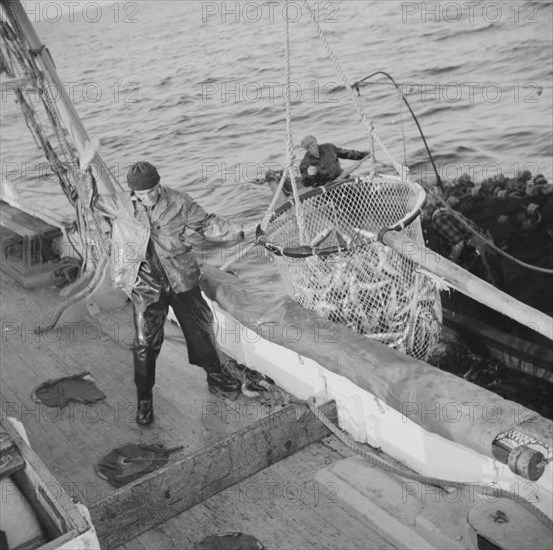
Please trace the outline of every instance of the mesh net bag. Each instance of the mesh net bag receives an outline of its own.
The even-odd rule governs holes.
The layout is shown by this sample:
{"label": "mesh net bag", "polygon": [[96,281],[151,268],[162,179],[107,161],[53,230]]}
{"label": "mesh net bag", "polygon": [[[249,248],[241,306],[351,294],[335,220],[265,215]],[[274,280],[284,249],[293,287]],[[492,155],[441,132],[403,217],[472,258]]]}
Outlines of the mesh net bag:
{"label": "mesh net bag", "polygon": [[292,200],[288,201],[274,212],[259,242],[275,254],[286,291],[299,303],[315,313],[419,359],[426,359],[439,339],[441,327],[441,307],[438,290],[430,278],[416,271],[414,262],[378,241],[377,237],[382,228],[407,225],[402,231],[412,242],[423,244],[422,230],[418,216],[426,195],[420,186],[406,183],[396,176],[376,175],[328,185],[302,194],[298,214]]}

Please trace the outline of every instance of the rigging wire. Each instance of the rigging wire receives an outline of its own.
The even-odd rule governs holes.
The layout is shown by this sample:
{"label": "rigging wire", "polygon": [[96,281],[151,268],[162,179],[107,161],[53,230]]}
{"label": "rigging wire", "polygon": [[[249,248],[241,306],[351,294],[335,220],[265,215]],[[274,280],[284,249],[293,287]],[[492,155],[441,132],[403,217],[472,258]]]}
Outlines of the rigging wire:
{"label": "rigging wire", "polygon": [[[102,281],[104,271],[109,259],[109,244],[108,239],[102,230],[99,215],[87,205],[87,195],[80,196],[77,187],[82,181],[91,185],[95,180],[89,168],[80,165],[77,149],[69,142],[63,120],[45,75],[40,69],[38,60],[45,50],[53,64],[48,48],[42,45],[33,50],[9,1],[4,5],[0,29],[3,49],[7,50],[7,55],[2,54],[2,69],[24,75],[15,82],[16,97],[35,142],[41,147],[49,163],[70,203],[75,208],[75,223],[82,247],[83,255],[78,252],[72,239],[68,237],[69,242],[81,259],[81,276],[91,261],[95,272],[88,283],[82,290],[66,299],[57,309],[50,326],[55,326],[64,311],[70,306],[92,292]],[[33,86],[33,92],[37,93],[53,133],[57,141],[55,145],[64,160],[62,161],[46,135],[44,126],[39,119],[36,109],[27,102],[25,96],[31,92],[27,88],[27,82]],[[60,271],[66,275],[74,272],[74,266],[64,265]],[[11,67],[4,68],[7,59],[18,61]],[[89,249],[99,248],[100,254],[93,255]]]}
{"label": "rigging wire", "polygon": [[[425,186],[432,196],[445,208],[468,230],[478,238],[488,247],[503,257],[524,268],[546,274],[553,274],[553,270],[525,263],[504,251],[496,245],[480,232],[476,231],[457,211],[452,208],[442,196],[431,189]],[[390,80],[400,93],[404,102],[407,106],[418,129],[436,176],[436,183],[442,194],[445,194],[443,183],[439,174],[425,136],[415,114],[400,87],[390,74],[384,71],[377,71],[355,82],[353,86],[360,96],[359,84],[368,80],[377,75],[384,75]]]}
{"label": "rigging wire", "polygon": [[443,184],[437,169],[424,134],[418,120],[404,94],[400,87],[390,74],[384,71],[377,71],[355,82],[352,86],[360,97],[359,84],[377,75],[384,75],[392,82],[400,94],[403,101],[408,108],[418,129],[426,149],[428,155],[437,178],[436,181],[437,185],[443,194],[444,191]]}

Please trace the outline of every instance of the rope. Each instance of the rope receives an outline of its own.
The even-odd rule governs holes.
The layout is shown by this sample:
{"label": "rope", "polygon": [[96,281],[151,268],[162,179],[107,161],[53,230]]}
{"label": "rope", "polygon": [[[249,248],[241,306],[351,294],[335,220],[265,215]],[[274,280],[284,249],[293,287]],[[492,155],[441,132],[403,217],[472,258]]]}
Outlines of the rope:
{"label": "rope", "polygon": [[[400,82],[399,85],[404,89],[406,89],[406,95],[413,96],[428,89],[430,92],[430,87],[432,87],[432,91],[449,91],[453,87],[461,88],[462,87],[468,87],[474,90],[484,91],[486,86],[478,85],[475,83],[451,83],[441,84],[434,82],[428,85],[424,82],[418,83],[412,81]],[[494,82],[494,87],[502,92],[511,92],[516,90],[516,84],[511,84]],[[385,86],[389,84],[383,82],[368,82],[367,85],[372,86]],[[539,85],[535,85],[536,95],[540,96],[543,92],[544,87]],[[363,80],[359,80],[354,85],[363,82]],[[336,90],[337,86],[333,89]]]}
{"label": "rope", "polygon": [[407,166],[407,159],[406,144],[405,131],[403,115],[403,95],[400,89],[398,92],[399,106],[400,123],[402,135],[403,153],[403,164]]}
{"label": "rope", "polygon": [[43,333],[55,327],[64,311],[70,306],[80,301],[90,294],[101,283],[104,270],[108,263],[110,258],[109,251],[103,253],[97,265],[94,275],[88,284],[83,289],[67,299],[52,314],[50,322],[45,326],[39,327],[34,331],[38,334]]}
{"label": "rope", "polygon": [[[10,22],[15,30],[14,43],[19,47],[21,58],[25,60],[31,74],[29,74],[33,81],[38,91],[52,127],[59,141],[63,153],[67,159],[70,159],[73,165],[77,165],[77,160],[67,140],[59,112],[54,99],[51,94],[50,87],[44,85],[45,79],[35,61],[34,56],[38,55],[45,48],[44,44],[39,50],[32,50],[28,46],[21,38],[23,34],[18,21],[13,12],[13,6],[8,2],[5,7],[11,20]],[[31,55],[24,55],[27,50]]]}
{"label": "rope", "polygon": [[501,249],[481,233],[477,231],[456,211],[439,195],[432,190],[429,190],[430,194],[435,198],[468,230],[477,237],[487,246],[503,257],[522,267],[541,273],[550,275],[553,274],[553,269],[544,268],[523,262],[512,256]]}
{"label": "rope", "polygon": [[307,401],[308,407],[325,426],[349,448],[359,455],[368,460],[371,464],[391,473],[417,482],[435,486],[447,491],[450,487],[472,486],[486,491],[486,495],[490,495],[500,498],[505,498],[520,504],[537,518],[551,531],[553,531],[553,521],[547,515],[525,498],[519,495],[503,489],[492,487],[476,482],[458,482],[420,475],[394,466],[370,453],[351,437],[350,435],[343,431],[330,421],[321,411],[314,397],[310,397]]}
{"label": "rope", "polygon": [[68,257],[64,257],[60,259],[60,260],[55,271],[54,272],[54,276],[63,280],[55,285],[59,287],[75,282],[74,281],[78,278],[81,266],[81,261],[74,258]]}
{"label": "rope", "polygon": [[377,71],[356,82],[352,85],[360,96],[359,84],[377,75],[381,74],[387,77],[396,88],[401,95],[403,101],[408,108],[417,127],[432,165],[437,178],[436,182],[441,191],[443,192],[443,187],[440,176],[436,167],[424,134],[416,116],[413,111],[405,95],[400,87],[390,74],[384,71]]}
{"label": "rope", "polygon": [[286,163],[276,192],[266,212],[261,224],[262,231],[266,230],[273,214],[276,203],[285,183],[287,174],[290,177],[300,240],[300,244],[307,243],[307,238],[305,230],[302,206],[297,187],[296,180],[293,168],[295,159],[294,150],[294,145],[292,133],[292,118],[290,94],[291,84],[290,41],[290,33],[289,29],[290,25],[289,18],[285,16],[285,61],[287,85],[287,92],[285,96],[286,116]]}
{"label": "rope", "polygon": [[49,162],[52,169],[58,178],[63,191],[71,204],[73,204],[76,195],[75,188],[65,176],[65,170],[54,149],[47,138],[37,119],[37,115],[36,111],[26,100],[20,87],[16,88],[16,97],[20,105],[27,126],[37,146],[42,148],[45,156]]}
{"label": "rope", "polygon": [[279,196],[283,188],[286,177],[286,166],[282,173],[281,179],[269,206],[260,225],[263,232],[265,232],[267,228],[272,216],[273,216],[275,207]]}
{"label": "rope", "polygon": [[[519,447],[520,446],[539,445],[546,449],[547,449],[547,454],[550,458],[548,459],[549,461],[553,459],[553,449],[547,445],[543,443],[534,437],[527,435],[516,430],[516,428],[512,427],[500,437],[497,439],[505,439],[503,438],[511,439],[517,443]],[[531,417],[530,421],[536,419],[533,417]]]}
{"label": "rope", "polygon": [[373,141],[377,143],[394,167],[396,171],[403,181],[413,184],[414,183],[410,177],[408,168],[397,162],[391,153],[381,140],[376,134],[372,121],[368,122],[368,117],[359,100],[359,96],[349,82],[322,29],[318,21],[318,18],[315,12],[309,5],[308,0],[304,0],[304,4],[308,12],[318,34],[325,47],[328,54],[341,78],[344,85],[351,97],[365,129],[371,139],[372,155],[374,155],[374,146]]}
{"label": "rope", "polygon": [[288,172],[290,176],[292,191],[295,203],[296,218],[298,226],[300,240],[300,244],[305,244],[307,240],[304,223],[302,204],[300,200],[294,173],[293,169],[293,165],[295,158],[292,131],[291,100],[290,101],[291,78],[290,47],[290,25],[289,18],[285,16],[285,56],[287,83],[287,93],[285,98],[286,110],[287,144],[287,164],[283,172],[283,176]]}
{"label": "rope", "polygon": [[[553,274],[553,270],[525,263],[510,255],[501,249],[471,226],[453,209],[431,188],[426,190],[435,198],[459,221],[474,235],[481,239],[483,243],[502,256],[522,267],[542,273],[549,274]],[[418,120],[404,94],[397,83],[392,76],[383,71],[377,71],[354,83],[353,87],[359,95],[359,84],[379,74],[386,76],[396,88],[401,95],[403,101],[407,106],[410,112],[422,138],[428,155],[436,175],[437,180],[437,184],[442,193],[444,192],[443,185],[423,132]]]}
{"label": "rope", "polygon": [[[101,252],[104,254],[110,252],[110,241],[104,233],[101,228],[100,219],[96,211],[90,208],[85,210],[87,210],[91,217],[95,232],[98,237]],[[89,165],[84,168],[83,175],[89,188],[94,189],[95,187],[95,179],[92,172],[90,165]]]}
{"label": "rope", "polygon": [[[43,46],[37,50],[31,50],[28,46],[18,20],[13,11],[13,6],[8,2],[5,7],[11,27],[2,21],[2,37],[8,52],[13,52],[19,63],[19,68],[34,84],[51,126],[58,141],[59,148],[66,162],[61,161],[47,138],[43,129],[38,120],[36,109],[27,103],[20,86],[17,90],[17,95],[27,124],[35,140],[39,142],[53,170],[57,175],[63,190],[75,210],[77,228],[85,256],[82,263],[83,272],[86,267],[89,256],[88,239],[99,247],[101,254],[101,261],[95,261],[98,270],[92,278],[92,283],[88,285],[77,295],[85,297],[84,292],[94,290],[101,274],[100,266],[109,258],[110,243],[102,231],[98,214],[90,209],[80,196],[75,183],[81,177],[93,179],[90,168],[81,172],[75,148],[68,141],[60,112],[52,95],[51,88],[45,85],[47,81],[34,58],[46,48]],[[75,297],[71,297],[59,306],[54,314],[53,327],[66,308],[75,302]]]}

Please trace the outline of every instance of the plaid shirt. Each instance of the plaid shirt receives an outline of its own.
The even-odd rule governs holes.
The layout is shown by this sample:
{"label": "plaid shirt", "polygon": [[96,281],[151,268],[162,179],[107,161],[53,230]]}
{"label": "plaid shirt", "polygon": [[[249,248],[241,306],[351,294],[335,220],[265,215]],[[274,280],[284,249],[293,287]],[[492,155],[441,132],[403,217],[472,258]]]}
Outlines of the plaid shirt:
{"label": "plaid shirt", "polygon": [[431,222],[432,228],[444,239],[451,245],[455,245],[462,241],[466,241],[471,237],[472,233],[458,218],[460,218],[478,233],[481,232],[480,228],[470,220],[458,212],[452,212],[445,208],[439,208],[433,213]]}

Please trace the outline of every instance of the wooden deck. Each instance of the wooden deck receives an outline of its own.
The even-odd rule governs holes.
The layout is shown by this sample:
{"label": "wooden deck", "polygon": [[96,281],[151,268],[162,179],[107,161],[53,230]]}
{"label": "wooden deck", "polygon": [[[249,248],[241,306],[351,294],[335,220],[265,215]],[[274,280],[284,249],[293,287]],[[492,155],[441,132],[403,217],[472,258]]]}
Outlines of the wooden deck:
{"label": "wooden deck", "polygon": [[207,535],[229,532],[242,532],[250,534],[262,542],[267,550],[348,549],[385,549],[396,548],[376,532],[362,515],[342,502],[339,495],[340,487],[334,483],[320,483],[313,478],[316,472],[352,454],[332,436],[304,449],[212,497],[200,504],[121,546],[117,550],[188,549]]}
{"label": "wooden deck", "polygon": [[[130,305],[73,323],[66,323],[46,334],[36,335],[34,330],[55,307],[59,300],[55,289],[27,290],[1,272],[0,285],[2,325],[1,370],[1,399],[3,412],[20,420],[24,425],[34,450],[60,484],[51,491],[65,490],[71,498],[89,507],[93,515],[119,491],[95,475],[94,466],[109,451],[126,443],[155,443],[170,447],[183,446],[183,450],[171,458],[198,453],[247,429],[269,414],[266,407],[241,400],[234,402],[208,393],[203,370],[188,364],[185,344],[178,330],[170,328],[160,356],[154,398],[156,421],[152,427],[139,427],[134,420],[136,408],[131,356],[132,328]],[[137,536],[141,528],[117,533],[103,532],[104,524],[96,524],[103,549],[119,545],[120,549],[190,548],[209,534],[240,531],[254,535],[269,549],[331,548],[336,549],[393,548],[370,525],[367,519],[336,497],[336,487],[318,484],[313,477],[317,471],[351,455],[332,435],[312,443],[239,483],[226,488],[190,509]],[[34,402],[31,397],[32,390],[46,380],[85,372],[90,372],[97,385],[108,397],[103,401],[92,405],[73,404],[63,409],[49,408]]]}

